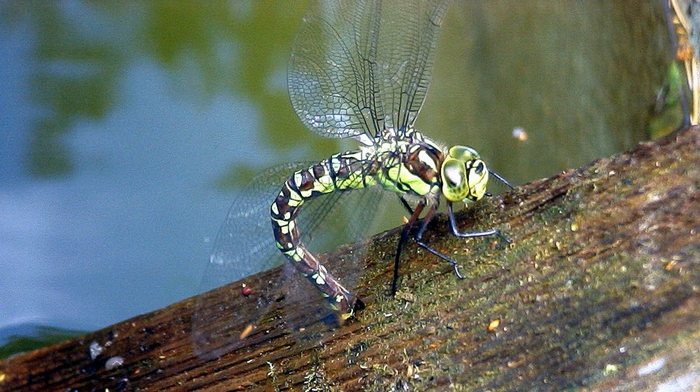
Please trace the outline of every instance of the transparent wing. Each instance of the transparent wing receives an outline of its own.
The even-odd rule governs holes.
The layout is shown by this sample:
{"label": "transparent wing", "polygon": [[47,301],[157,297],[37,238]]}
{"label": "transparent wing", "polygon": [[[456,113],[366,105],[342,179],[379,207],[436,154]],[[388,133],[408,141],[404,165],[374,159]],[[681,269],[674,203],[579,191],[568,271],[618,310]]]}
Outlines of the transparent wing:
{"label": "transparent wing", "polygon": [[315,5],[305,18],[293,49],[288,76],[290,98],[297,115],[308,128],[325,137],[368,137],[372,139],[386,127],[402,130],[413,125],[425,98],[430,82],[437,37],[450,0],[361,0],[357,1],[322,1]]}
{"label": "transparent wing", "polygon": [[269,269],[281,263],[281,258],[275,257],[279,251],[275,248],[270,219],[270,205],[281,189],[284,183],[294,171],[310,166],[312,162],[297,162],[277,166],[269,169],[257,175],[246,188],[244,193],[233,202],[216,238],[213,251],[206,271],[202,289],[206,290],[214,288],[257,272]]}
{"label": "transparent wing", "polygon": [[[269,269],[284,262],[282,255],[275,247],[270,220],[270,205],[286,180],[294,171],[310,165],[307,161],[280,165],[267,170],[255,177],[244,193],[233,202],[216,238],[213,251],[204,273],[200,290],[202,292],[233,282],[257,272]],[[231,297],[223,302],[212,306],[206,295],[198,299],[192,321],[194,350],[202,357],[209,358],[218,356],[230,350],[232,342],[239,340],[240,333],[251,320],[244,319],[243,314],[257,314],[267,307],[269,300],[261,296],[259,300],[243,302],[241,287],[236,290],[231,290]]]}
{"label": "transparent wing", "polygon": [[[254,327],[260,319],[270,312],[273,304],[283,296],[290,296],[285,303],[291,306],[304,306],[310,310],[304,320],[285,320],[292,328],[313,319],[312,311],[319,320],[329,313],[322,297],[284,258],[275,245],[270,220],[269,207],[285,181],[294,171],[311,166],[312,162],[299,162],[277,166],[262,173],[254,178],[246,192],[233,203],[217,237],[201,286],[201,291],[212,289],[285,263],[283,279],[269,281],[265,275],[245,280],[251,293],[245,297],[241,287],[231,287],[229,297],[223,302],[212,304],[207,294],[199,298],[193,317],[193,341],[195,350],[202,358],[214,358],[248,343],[243,336],[246,328]],[[314,254],[335,248],[339,244],[355,242],[374,230],[371,223],[380,198],[387,194],[377,187],[349,192],[336,192],[309,200],[304,205],[297,221],[302,240]],[[352,290],[362,272],[352,264],[361,255],[356,254],[354,259],[338,263],[319,257],[329,270],[347,287]],[[357,218],[366,224],[353,226],[349,224]]]}

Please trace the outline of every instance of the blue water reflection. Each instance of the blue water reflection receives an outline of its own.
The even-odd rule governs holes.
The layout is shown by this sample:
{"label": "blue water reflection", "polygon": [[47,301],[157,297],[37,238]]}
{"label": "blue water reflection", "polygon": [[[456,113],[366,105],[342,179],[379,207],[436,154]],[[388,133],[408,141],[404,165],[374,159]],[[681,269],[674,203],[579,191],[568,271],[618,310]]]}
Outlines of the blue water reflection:
{"label": "blue water reflection", "polygon": [[[31,121],[19,121],[3,132],[14,146],[2,160],[9,170],[1,185],[2,247],[3,281],[0,290],[3,300],[3,323],[41,319],[81,329],[102,325],[170,303],[193,293],[210,247],[205,240],[214,234],[231,198],[230,194],[219,192],[212,185],[235,159],[257,160],[249,151],[264,149],[256,142],[255,109],[234,97],[221,96],[205,107],[173,97],[162,71],[151,63],[144,61],[130,66],[123,76],[123,102],[104,118],[96,121],[80,121],[62,140],[70,152],[76,169],[68,176],[38,180],[22,173],[30,133],[25,127]],[[240,132],[231,132],[231,124],[240,124]]]}
{"label": "blue water reflection", "polygon": [[[167,67],[144,52],[118,53],[128,41],[114,33],[114,20],[99,7],[93,8],[81,3],[57,3],[26,10],[21,4],[5,5],[0,53],[5,60],[1,65],[0,105],[4,108],[0,132],[0,270],[0,328],[21,324],[42,324],[81,329],[96,328],[160,307],[196,293],[211,247],[209,241],[215,234],[235,193],[218,188],[226,172],[240,163],[247,167],[263,167],[275,161],[275,151],[263,140],[257,107],[231,88],[203,92],[207,73],[184,57],[177,66]],[[236,55],[234,44],[225,38],[215,45],[221,62]],[[285,87],[271,77],[270,87],[278,96],[286,96]],[[110,48],[91,58],[90,47],[103,46]],[[80,47],[81,31],[88,31],[90,44]],[[59,38],[45,33],[49,27],[64,31]],[[114,80],[96,80],[95,86],[85,86],[92,79],[106,78],[109,73]],[[136,14],[126,24],[135,24]]]}

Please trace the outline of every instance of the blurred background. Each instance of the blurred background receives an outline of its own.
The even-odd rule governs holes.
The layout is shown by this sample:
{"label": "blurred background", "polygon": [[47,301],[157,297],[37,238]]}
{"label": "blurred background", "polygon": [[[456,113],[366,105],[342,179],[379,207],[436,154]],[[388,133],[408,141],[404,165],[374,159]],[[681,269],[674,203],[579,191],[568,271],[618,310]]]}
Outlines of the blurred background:
{"label": "blurred background", "polygon": [[[36,340],[53,340],[82,331],[100,328],[197,294],[214,239],[232,201],[256,173],[281,162],[320,159],[353,146],[352,142],[320,138],[304,128],[295,116],[286,92],[286,69],[294,38],[307,6],[305,1],[193,1],[108,2],[96,1],[10,1],[0,3],[0,173],[0,347],[0,356]],[[680,124],[680,112],[672,85],[677,76],[661,2],[503,1],[454,2],[440,37],[433,82],[417,126],[427,134],[448,144],[466,144],[475,147],[491,167],[517,185],[632,148],[638,141],[671,131]],[[399,217],[387,227],[401,224]]]}

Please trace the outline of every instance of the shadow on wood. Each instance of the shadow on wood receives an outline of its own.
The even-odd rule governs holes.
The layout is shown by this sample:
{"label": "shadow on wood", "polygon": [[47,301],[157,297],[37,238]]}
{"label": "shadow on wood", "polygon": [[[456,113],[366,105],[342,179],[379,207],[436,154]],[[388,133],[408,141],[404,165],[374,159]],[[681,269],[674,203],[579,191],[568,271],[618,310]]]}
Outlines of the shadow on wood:
{"label": "shadow on wood", "polygon": [[[582,387],[600,391],[616,388],[627,390],[654,389],[663,385],[687,391],[700,385],[700,196],[700,128],[690,128],[653,143],[642,143],[634,150],[522,186],[514,191],[478,204],[459,215],[461,229],[499,227],[512,239],[511,245],[491,239],[461,240],[449,235],[444,216],[428,232],[427,241],[461,261],[466,280],[455,279],[449,266],[409,245],[402,266],[401,291],[392,299],[388,294],[397,229],[375,237],[364,261],[367,272],[358,291],[367,307],[355,320],[331,331],[320,330],[312,344],[301,343],[274,312],[240,347],[202,359],[192,349],[191,319],[196,297],[112,326],[76,339],[0,361],[0,390],[138,389],[259,390],[298,389],[316,390],[467,389],[556,389]],[[220,314],[248,298],[241,295],[240,281],[202,295],[200,300]],[[278,277],[278,268],[244,279],[249,286]],[[306,318],[308,309],[286,309],[288,318]],[[105,349],[93,360],[89,348],[94,341]],[[335,255],[339,264],[350,248],[344,247]],[[247,327],[242,322],[239,329],[228,333],[239,334]],[[285,296],[278,298],[280,311],[284,308]],[[213,318],[211,328],[223,321]]]}

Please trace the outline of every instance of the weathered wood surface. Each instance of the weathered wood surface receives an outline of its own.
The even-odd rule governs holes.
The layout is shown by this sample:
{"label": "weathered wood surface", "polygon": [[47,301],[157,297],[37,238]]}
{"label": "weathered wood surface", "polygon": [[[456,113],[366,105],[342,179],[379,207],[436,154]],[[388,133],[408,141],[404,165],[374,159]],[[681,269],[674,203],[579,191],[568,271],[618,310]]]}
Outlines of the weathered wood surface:
{"label": "weathered wood surface", "polygon": [[[513,241],[505,246],[497,240],[458,240],[447,234],[444,218],[429,231],[428,242],[460,259],[467,279],[457,281],[447,265],[409,245],[404,261],[401,290],[395,299],[388,297],[396,230],[378,236],[365,260],[367,271],[358,291],[368,307],[353,321],[324,335],[322,345],[302,344],[276,317],[246,340],[247,346],[208,360],[193,354],[190,319],[197,299],[189,299],[155,312],[128,320],[88,335],[0,362],[0,390],[237,390],[261,389],[400,390],[412,389],[505,390],[584,388],[594,390],[650,390],[662,385],[683,390],[700,390],[700,195],[700,128],[691,128],[654,143],[643,143],[631,152],[599,160],[586,167],[532,183],[478,205],[460,216],[462,228],[500,226]],[[241,295],[240,283],[233,283],[200,298],[223,312],[248,298]],[[253,287],[280,274],[275,270],[244,280]],[[105,362],[112,356],[122,356],[124,365],[106,371]],[[89,345],[95,341],[106,348],[95,360],[90,358]],[[308,309],[286,310],[290,318],[306,318]],[[501,322],[489,331],[492,320]],[[223,321],[212,319],[212,327]]]}

